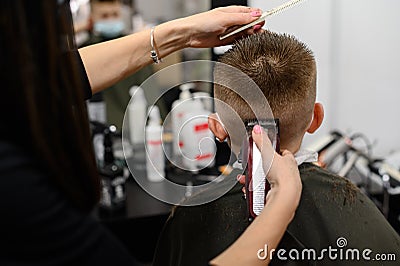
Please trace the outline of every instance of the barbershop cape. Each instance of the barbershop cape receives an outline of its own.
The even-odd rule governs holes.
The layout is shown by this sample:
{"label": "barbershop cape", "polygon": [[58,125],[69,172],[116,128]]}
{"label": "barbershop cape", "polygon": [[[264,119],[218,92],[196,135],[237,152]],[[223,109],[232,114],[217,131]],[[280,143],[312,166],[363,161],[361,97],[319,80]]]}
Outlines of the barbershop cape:
{"label": "barbershop cape", "polygon": [[[279,254],[274,255],[270,265],[400,265],[400,238],[398,234],[391,226],[373,202],[348,180],[333,174],[311,163],[304,163],[299,166],[303,187],[300,203],[294,218],[288,227],[277,249],[282,249]],[[174,266],[204,266],[233,243],[249,225],[246,202],[243,196],[242,185],[237,183],[229,192],[215,200],[206,204],[195,206],[180,206],[173,209],[161,233],[155,253],[153,266]],[[203,193],[218,194],[222,185],[216,185],[190,199],[186,203],[193,201]],[[394,254],[396,261],[381,261],[375,260],[375,254]],[[236,178],[240,171],[235,169],[227,178]],[[302,250],[306,251],[302,257]],[[364,251],[366,258],[362,257]],[[357,252],[359,256],[357,261]]]}

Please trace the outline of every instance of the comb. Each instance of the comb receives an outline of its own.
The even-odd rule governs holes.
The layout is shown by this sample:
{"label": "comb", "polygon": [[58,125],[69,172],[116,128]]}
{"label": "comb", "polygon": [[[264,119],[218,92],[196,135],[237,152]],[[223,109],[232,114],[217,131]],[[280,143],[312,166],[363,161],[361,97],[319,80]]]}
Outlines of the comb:
{"label": "comb", "polygon": [[227,34],[220,37],[220,41],[235,34],[253,26],[261,22],[263,22],[266,18],[277,14],[283,11],[293,7],[298,4],[305,1],[306,0],[291,0],[279,6],[267,11],[263,12],[263,14],[256,20],[237,29]]}

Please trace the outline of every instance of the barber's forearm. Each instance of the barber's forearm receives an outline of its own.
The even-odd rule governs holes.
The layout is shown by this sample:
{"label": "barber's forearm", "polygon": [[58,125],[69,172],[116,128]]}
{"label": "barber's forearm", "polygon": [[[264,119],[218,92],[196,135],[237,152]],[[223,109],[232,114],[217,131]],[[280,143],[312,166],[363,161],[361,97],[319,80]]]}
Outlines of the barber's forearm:
{"label": "barber's forearm", "polygon": [[[283,197],[278,197],[274,203],[272,201],[267,204],[261,214],[253,221],[251,226],[249,226],[242,238],[243,243],[242,244],[243,250],[241,251],[248,255],[249,261],[249,265],[264,265],[268,264],[272,258],[271,255],[271,251],[276,249],[280,242],[289,224],[293,219],[295,212],[291,207],[287,208],[288,204],[283,204],[278,200]],[[258,254],[259,249],[264,249],[264,253]],[[258,255],[262,256],[265,259],[260,259]]]}
{"label": "barber's forearm", "polygon": [[[271,198],[261,213],[237,240],[226,250],[210,262],[211,265],[221,266],[228,265],[232,266],[239,265],[250,265],[254,266],[259,265],[268,265],[271,259],[270,255],[271,249],[276,249],[290,222],[294,218],[295,209],[289,204],[283,203],[287,199],[281,194]],[[258,254],[260,249],[264,249],[260,254]],[[259,255],[263,257],[260,259],[258,256]],[[268,250],[265,250],[266,245]]]}
{"label": "barber's forearm", "polygon": [[[134,73],[145,66],[153,62],[150,56],[151,47],[150,42],[150,29],[139,32],[117,39],[89,46],[79,49],[93,93],[103,90]],[[158,25],[155,29],[154,34],[154,39],[158,52],[159,57],[162,58],[176,51],[184,48],[188,46],[189,41],[184,35],[185,29],[185,23],[180,23],[180,20],[176,20]]]}

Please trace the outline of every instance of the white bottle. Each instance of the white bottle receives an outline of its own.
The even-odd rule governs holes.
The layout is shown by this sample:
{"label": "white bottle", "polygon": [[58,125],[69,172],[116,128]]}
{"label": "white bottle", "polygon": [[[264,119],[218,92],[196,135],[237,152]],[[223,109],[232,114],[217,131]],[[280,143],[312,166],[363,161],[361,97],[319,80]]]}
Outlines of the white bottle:
{"label": "white bottle", "polygon": [[209,130],[208,123],[208,117],[210,112],[204,109],[202,102],[198,99],[193,99],[191,106],[192,107],[191,111],[186,113],[183,118],[184,121],[182,127],[181,136],[184,142],[183,153],[183,158],[182,162],[184,167],[188,170],[195,171],[208,167],[213,167],[215,159],[216,148],[212,132]]}
{"label": "white bottle", "polygon": [[[90,121],[99,122],[103,124],[107,124],[106,115],[106,104],[103,97],[103,93],[100,92],[93,95],[93,97],[89,100],[87,100],[87,104],[88,116]],[[104,139],[104,134],[95,134],[93,137],[93,145],[95,153],[97,163],[101,164],[104,158],[104,147],[103,143]]]}
{"label": "white bottle", "polygon": [[93,95],[93,97],[89,100],[87,100],[87,107],[89,120],[99,122],[104,124],[107,122],[106,115],[106,103],[104,100],[103,93],[100,92]]}
{"label": "white bottle", "polygon": [[165,160],[162,143],[162,130],[160,114],[158,106],[149,106],[149,119],[148,123],[146,127],[146,162],[147,176],[148,180],[154,182],[158,182],[164,180],[165,176]]}
{"label": "white bottle", "polygon": [[128,115],[130,138],[131,142],[134,146],[137,145],[144,145],[145,137],[146,116],[147,106],[147,101],[145,97],[144,92],[142,88],[138,86],[132,86],[129,92],[131,96],[130,102],[128,106]]}
{"label": "white bottle", "polygon": [[181,155],[181,150],[184,145],[183,141],[179,137],[182,124],[182,120],[185,113],[189,112],[192,107],[191,105],[192,101],[191,102],[192,95],[189,90],[194,87],[194,83],[185,83],[180,86],[181,92],[178,99],[173,102],[171,110],[171,114],[172,118],[171,117],[172,128],[173,140],[172,147],[173,155],[176,162]]}
{"label": "white bottle", "polygon": [[210,94],[211,93],[200,91],[202,92],[196,92],[192,93],[192,97],[201,101],[203,105],[203,108],[211,113],[212,111],[213,113],[213,99]]}

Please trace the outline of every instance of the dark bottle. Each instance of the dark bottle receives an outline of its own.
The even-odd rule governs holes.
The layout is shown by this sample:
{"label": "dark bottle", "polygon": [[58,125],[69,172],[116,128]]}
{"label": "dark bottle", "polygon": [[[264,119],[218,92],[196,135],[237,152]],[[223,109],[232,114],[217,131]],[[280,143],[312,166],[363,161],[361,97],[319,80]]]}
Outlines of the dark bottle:
{"label": "dark bottle", "polygon": [[101,197],[100,201],[99,206],[102,211],[106,211],[110,212],[119,211],[124,209],[126,204],[126,194],[124,172],[122,167],[118,165],[115,161],[113,149],[113,145],[112,138],[116,127],[112,126],[104,129],[104,161],[103,165],[99,166],[99,172],[101,180]]}

